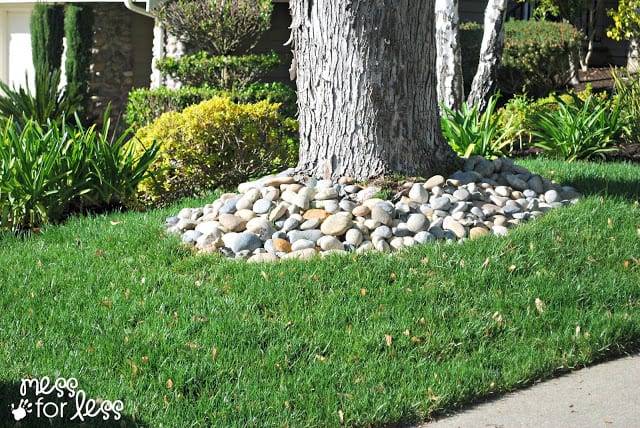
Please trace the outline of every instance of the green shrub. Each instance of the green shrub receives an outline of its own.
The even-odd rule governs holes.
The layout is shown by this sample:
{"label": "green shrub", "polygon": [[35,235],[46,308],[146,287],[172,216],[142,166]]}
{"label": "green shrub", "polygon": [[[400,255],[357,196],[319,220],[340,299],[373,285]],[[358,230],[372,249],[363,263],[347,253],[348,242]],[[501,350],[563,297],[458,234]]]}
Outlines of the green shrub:
{"label": "green shrub", "polygon": [[243,87],[256,80],[268,71],[280,65],[281,61],[274,51],[268,54],[258,54],[238,56],[210,56],[205,52],[199,52],[193,55],[188,55],[178,59],[166,58],[156,62],[156,68],[165,76],[169,75],[177,79],[184,85],[197,87],[206,86],[229,89]]}
{"label": "green shrub", "polygon": [[460,24],[459,32],[461,51],[461,56],[464,90],[465,94],[469,93],[473,79],[477,70],[483,35],[483,25],[475,22],[469,22]]}
{"label": "green shrub", "polygon": [[254,47],[263,32],[269,29],[272,10],[273,6],[271,0],[171,0],[160,6],[158,16],[165,24],[171,33],[191,44],[214,55],[226,55],[249,50]]}
{"label": "green shrub", "polygon": [[43,125],[29,118],[23,126],[13,121],[6,121],[0,133],[0,231],[18,231],[39,227],[44,224],[59,222],[72,213],[88,210],[104,210],[134,203],[137,195],[137,184],[146,176],[146,170],[154,159],[158,149],[156,144],[147,149],[136,147],[133,141],[124,146],[126,134],[115,140],[110,140],[105,136],[109,134],[109,121],[105,119],[105,124],[100,133],[94,127],[83,128],[79,121],[75,127],[62,122]]}
{"label": "green shrub", "polygon": [[[579,59],[579,50],[584,36],[569,24],[541,21],[515,21],[511,20],[505,23],[505,44],[500,66],[497,73],[498,87],[501,93],[509,95],[526,92],[533,97],[545,96],[554,90],[566,86],[571,77],[570,61]],[[462,64],[465,93],[468,93],[477,68],[483,33],[482,24],[472,23],[465,23],[460,26],[460,35],[462,55]]]}
{"label": "green shrub", "polygon": [[285,118],[278,112],[278,105],[262,101],[255,104],[236,104],[229,98],[216,97],[185,109],[181,112],[169,112],[162,115],[153,123],[139,130],[136,135],[146,146],[157,140],[162,144],[161,151],[152,168],[159,173],[155,180],[146,180],[139,188],[149,203],[158,204],[170,202],[182,197],[196,195],[218,187],[230,187],[251,177],[274,172],[291,164],[296,157],[297,143],[295,139],[297,125],[294,120]]}
{"label": "green shrub", "polygon": [[534,140],[534,145],[542,149],[550,156],[571,161],[579,159],[590,159],[595,156],[604,157],[605,153],[616,151],[615,145],[619,144],[624,133],[626,124],[624,118],[621,114],[621,104],[608,100],[599,99],[594,94],[588,94],[584,100],[572,93],[570,102],[555,95],[556,104],[551,108],[540,109],[534,112],[530,119],[530,133]]}
{"label": "green shrub", "polygon": [[200,88],[192,87],[182,87],[178,89],[169,89],[165,87],[154,89],[137,89],[130,92],[126,112],[126,119],[128,124],[141,127],[150,124],[163,113],[171,111],[181,111],[185,108],[216,96],[225,96],[233,99],[239,103],[253,103],[265,100],[271,103],[280,103],[279,111],[286,117],[294,118],[297,110],[296,101],[297,97],[294,89],[286,84],[275,82],[277,83],[256,83],[240,89],[232,90],[226,90],[204,87]]}
{"label": "green shrub", "polygon": [[508,94],[520,93],[525,87],[528,94],[535,97],[547,95],[553,90],[566,86],[572,77],[571,61],[577,61],[584,36],[570,24],[541,21],[508,21],[505,25],[505,47],[500,66],[497,73],[498,85],[502,92]]}
{"label": "green shrub", "polygon": [[509,99],[506,104],[495,113],[497,117],[497,125],[504,139],[512,142],[514,149],[524,150],[530,146],[531,140],[531,136],[527,128],[532,114],[539,107],[534,100],[528,98],[526,94],[518,94]]}
{"label": "green shrub", "polygon": [[56,5],[49,5],[41,2],[37,2],[34,7],[30,20],[30,26],[32,50],[32,58],[37,74],[41,68],[46,74],[60,68],[63,49],[64,25],[64,12],[62,6]]}
{"label": "green shrub", "polygon": [[440,105],[445,113],[441,120],[441,126],[445,137],[450,145],[459,155],[467,158],[473,155],[478,155],[488,158],[493,158],[503,156],[508,153],[512,141],[507,138],[508,133],[504,131],[512,126],[510,122],[500,127],[498,115],[494,114],[499,94],[492,96],[485,111],[479,112],[477,104],[470,108],[467,103],[463,103],[461,111],[454,111],[444,105]]}

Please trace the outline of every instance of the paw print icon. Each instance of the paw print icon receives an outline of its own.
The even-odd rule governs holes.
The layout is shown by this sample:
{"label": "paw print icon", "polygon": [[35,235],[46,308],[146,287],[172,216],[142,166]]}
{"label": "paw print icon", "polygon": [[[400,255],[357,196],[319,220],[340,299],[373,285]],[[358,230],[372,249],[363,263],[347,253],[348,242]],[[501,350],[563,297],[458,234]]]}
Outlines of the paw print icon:
{"label": "paw print icon", "polygon": [[19,404],[17,408],[14,408],[13,402],[11,405],[11,411],[15,420],[15,421],[19,421],[25,418],[27,414],[32,412],[32,403],[30,403],[28,399],[22,399]]}

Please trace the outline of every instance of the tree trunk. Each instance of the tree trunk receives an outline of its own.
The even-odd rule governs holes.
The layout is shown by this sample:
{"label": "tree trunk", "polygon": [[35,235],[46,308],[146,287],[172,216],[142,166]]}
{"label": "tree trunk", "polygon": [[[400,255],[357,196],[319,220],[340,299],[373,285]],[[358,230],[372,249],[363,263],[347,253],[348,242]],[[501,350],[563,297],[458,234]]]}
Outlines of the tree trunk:
{"label": "tree trunk", "polygon": [[596,0],[588,5],[588,16],[589,16],[587,28],[588,37],[587,50],[583,61],[581,65],[582,70],[585,71],[588,69],[595,46],[595,41],[597,38],[601,38],[601,34],[597,34],[598,28],[598,20],[605,15],[604,10],[604,4],[603,0]]}
{"label": "tree trunk", "polygon": [[640,73],[640,37],[634,37],[629,40],[629,45],[627,59],[627,69],[629,73]]}
{"label": "tree trunk", "polygon": [[496,76],[496,72],[501,58],[504,45],[504,25],[508,0],[489,0],[488,4],[485,11],[483,40],[481,45],[479,62],[477,71],[472,82],[471,89],[467,99],[468,105],[477,105],[480,111],[484,111],[489,99],[494,93],[497,87]]}
{"label": "tree trunk", "polygon": [[438,84],[438,100],[447,107],[453,110],[460,110],[464,94],[463,75],[461,61],[461,49],[459,41],[459,25],[458,0],[435,0],[436,13],[436,31],[437,59],[436,64]]}
{"label": "tree trunk", "polygon": [[336,178],[343,176],[366,179],[393,172],[424,176],[447,172],[457,164],[457,157],[445,141],[441,133],[437,100],[435,65],[436,58],[434,16],[434,0],[290,0],[292,17],[291,38],[294,45],[294,61],[292,69],[297,76],[300,137],[300,155],[297,169],[300,173],[323,178]]}

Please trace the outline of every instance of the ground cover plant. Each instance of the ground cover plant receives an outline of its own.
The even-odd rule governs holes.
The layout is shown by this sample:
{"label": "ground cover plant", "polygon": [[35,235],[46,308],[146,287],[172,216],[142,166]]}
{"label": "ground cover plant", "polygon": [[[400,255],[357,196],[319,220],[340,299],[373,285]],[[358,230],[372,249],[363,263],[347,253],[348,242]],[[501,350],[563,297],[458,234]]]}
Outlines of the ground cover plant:
{"label": "ground cover plant", "polygon": [[172,426],[378,426],[409,423],[606,358],[640,350],[640,168],[634,165],[528,160],[521,163],[532,171],[578,188],[586,195],[579,204],[558,210],[513,231],[505,238],[486,237],[459,245],[430,245],[392,256],[377,253],[253,266],[213,256],[195,256],[162,231],[163,218],[186,206],[202,206],[202,200],[184,201],[167,209],[73,218],[64,225],[44,228],[41,234],[23,241],[10,235],[0,242],[1,314],[0,319],[0,420],[8,420],[8,408],[19,399],[16,385],[26,376],[76,377],[89,396],[124,401],[125,425]]}

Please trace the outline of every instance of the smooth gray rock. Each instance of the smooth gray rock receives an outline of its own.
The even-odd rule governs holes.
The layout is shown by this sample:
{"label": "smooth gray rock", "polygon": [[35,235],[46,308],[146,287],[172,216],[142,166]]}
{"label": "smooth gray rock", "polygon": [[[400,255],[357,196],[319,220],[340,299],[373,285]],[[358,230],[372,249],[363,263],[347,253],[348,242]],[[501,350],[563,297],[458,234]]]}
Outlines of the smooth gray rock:
{"label": "smooth gray rock", "polygon": [[293,243],[298,240],[303,239],[309,240],[315,242],[319,241],[317,240],[324,235],[322,231],[318,229],[312,229],[310,230],[293,230],[287,233],[289,241]]}
{"label": "smooth gray rock", "polygon": [[550,205],[554,203],[560,202],[561,200],[560,194],[555,189],[551,189],[544,193],[544,198],[546,203]]}
{"label": "smooth gray rock", "polygon": [[416,183],[412,185],[412,186],[409,192],[408,196],[411,200],[421,204],[426,203],[429,199],[429,194],[427,190],[421,183]]}
{"label": "smooth gray rock", "polygon": [[254,234],[250,232],[244,232],[238,233],[234,232],[230,232],[222,236],[225,246],[231,249],[235,253],[246,250],[253,251],[263,246],[263,242]]}
{"label": "smooth gray rock", "polygon": [[511,215],[521,212],[522,210],[520,206],[513,204],[508,204],[504,206],[503,209],[504,214]]}
{"label": "smooth gray rock", "polygon": [[276,253],[276,251],[273,243],[273,239],[267,239],[264,244],[264,248],[267,252],[275,255]]}
{"label": "smooth gray rock", "polygon": [[230,199],[228,199],[220,209],[219,212],[222,214],[231,214],[235,213],[237,209],[236,205],[241,196],[237,196]]}
{"label": "smooth gray rock", "polygon": [[318,241],[318,246],[324,251],[339,250],[343,250],[345,249],[342,241],[335,237],[331,236],[322,236]]}
{"label": "smooth gray rock", "polygon": [[392,231],[390,227],[385,225],[382,225],[375,229],[371,234],[371,236],[378,236],[382,238],[387,239],[391,238],[393,235]]}
{"label": "smooth gray rock", "polygon": [[470,196],[470,192],[466,189],[462,188],[460,188],[453,192],[453,197],[457,199],[459,201],[464,201],[462,202],[469,200]]}
{"label": "smooth gray rock", "polygon": [[445,211],[449,209],[451,205],[450,200],[448,197],[442,197],[432,198],[434,199],[430,201],[431,208],[434,210],[445,210]]}
{"label": "smooth gray rock", "polygon": [[319,227],[322,221],[318,218],[312,218],[308,220],[307,220],[301,224],[300,223],[299,229],[302,230],[306,230],[315,229]]}
{"label": "smooth gray rock", "polygon": [[420,213],[413,213],[415,214],[410,214],[407,220],[407,229],[412,232],[416,233],[427,230],[430,224],[430,223],[426,216]]}
{"label": "smooth gray rock", "polygon": [[421,231],[423,232],[419,232],[414,236],[414,240],[418,243],[421,244],[425,244],[431,242],[433,242],[437,240],[435,236],[431,233],[426,231]]}
{"label": "smooth gray rock", "polygon": [[380,223],[388,226],[392,225],[392,218],[390,214],[381,206],[377,205],[373,207],[370,215],[372,220],[376,221]]}
{"label": "smooth gray rock", "polygon": [[281,229],[281,231],[285,232],[285,233],[291,230],[297,229],[300,226],[301,222],[299,218],[291,216],[292,217],[287,218],[284,223]]}
{"label": "smooth gray rock", "polygon": [[202,232],[201,232],[194,230],[187,230],[182,236],[182,242],[188,244],[194,244],[196,243],[198,238],[203,235]]}
{"label": "smooth gray rock", "polygon": [[261,198],[254,202],[252,209],[255,213],[259,215],[268,213],[272,206],[273,206],[273,202],[267,199]]}
{"label": "smooth gray rock", "polygon": [[357,205],[355,202],[347,200],[348,199],[344,199],[339,202],[339,205],[340,209],[346,212],[352,212],[352,211]]}
{"label": "smooth gray rock", "polygon": [[304,239],[299,239],[292,243],[291,251],[297,251],[305,249],[314,248],[315,248],[316,244],[315,242],[310,240]]}

